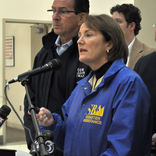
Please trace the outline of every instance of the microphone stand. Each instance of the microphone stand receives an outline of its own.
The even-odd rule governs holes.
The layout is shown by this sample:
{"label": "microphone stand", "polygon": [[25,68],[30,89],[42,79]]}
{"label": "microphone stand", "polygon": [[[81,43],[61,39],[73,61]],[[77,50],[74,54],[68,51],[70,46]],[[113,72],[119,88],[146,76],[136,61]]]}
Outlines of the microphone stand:
{"label": "microphone stand", "polygon": [[41,156],[49,156],[48,152],[47,151],[45,146],[44,137],[41,131],[40,130],[36,116],[36,110],[37,110],[34,105],[32,105],[28,89],[28,79],[26,78],[24,79],[23,79],[21,83],[25,88],[28,101],[29,105],[29,111],[31,114],[32,119],[36,134],[36,140],[37,140],[39,145],[39,149]]}

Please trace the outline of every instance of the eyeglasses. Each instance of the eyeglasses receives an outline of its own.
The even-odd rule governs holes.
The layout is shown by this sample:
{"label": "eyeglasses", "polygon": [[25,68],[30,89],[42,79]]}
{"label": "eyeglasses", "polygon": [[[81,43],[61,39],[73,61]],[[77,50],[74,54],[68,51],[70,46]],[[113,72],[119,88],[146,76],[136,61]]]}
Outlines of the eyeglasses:
{"label": "eyeglasses", "polygon": [[57,11],[57,14],[61,16],[65,16],[70,13],[72,13],[72,12],[76,14],[81,12],[72,11],[64,10],[60,10],[56,11],[56,10],[51,9],[46,11],[51,15],[54,15]]}

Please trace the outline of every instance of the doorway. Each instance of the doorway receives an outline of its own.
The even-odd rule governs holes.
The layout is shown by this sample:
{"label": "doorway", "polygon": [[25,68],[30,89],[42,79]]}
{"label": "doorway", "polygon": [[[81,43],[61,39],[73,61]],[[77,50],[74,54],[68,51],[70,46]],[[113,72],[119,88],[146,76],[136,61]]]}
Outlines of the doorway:
{"label": "doorway", "polygon": [[[20,74],[27,71],[32,69],[33,63],[34,58],[37,53],[42,47],[42,37],[46,34],[51,30],[51,21],[38,21],[20,20],[8,19],[4,19],[3,22],[3,39],[4,43],[3,45],[4,57],[5,57],[6,48],[5,41],[6,37],[11,37],[15,40],[13,40],[13,44],[14,64],[7,66],[6,61],[5,63],[6,58],[4,58],[4,65],[5,68],[3,74],[4,72],[4,82],[5,84],[10,80],[16,77]],[[19,120],[13,110],[12,110],[8,117],[8,119],[4,127],[3,136],[3,144],[13,142],[21,141],[21,138],[24,142],[25,140],[25,135],[23,138],[24,130]],[[15,109],[22,120],[23,122],[24,108],[24,104],[23,104],[25,92],[25,88],[19,83],[9,84],[10,91],[7,91],[7,95],[14,108]],[[7,105],[11,108],[9,104],[6,102]],[[10,137],[12,133],[13,137]],[[21,137],[19,137],[19,134],[21,134]]]}

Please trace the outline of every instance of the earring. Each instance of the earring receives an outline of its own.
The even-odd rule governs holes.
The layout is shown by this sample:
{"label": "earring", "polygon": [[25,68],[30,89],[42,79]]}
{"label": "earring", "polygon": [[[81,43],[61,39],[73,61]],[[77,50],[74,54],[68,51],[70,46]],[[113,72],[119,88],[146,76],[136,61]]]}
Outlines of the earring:
{"label": "earring", "polygon": [[107,54],[109,53],[109,50],[106,50]]}

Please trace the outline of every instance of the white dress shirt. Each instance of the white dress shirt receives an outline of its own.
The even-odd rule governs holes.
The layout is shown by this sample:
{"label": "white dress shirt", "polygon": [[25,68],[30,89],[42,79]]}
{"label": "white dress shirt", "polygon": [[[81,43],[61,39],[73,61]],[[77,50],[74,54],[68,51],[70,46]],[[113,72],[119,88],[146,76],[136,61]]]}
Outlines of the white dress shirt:
{"label": "white dress shirt", "polygon": [[131,53],[132,48],[135,41],[135,36],[134,39],[132,41],[128,46],[128,56],[126,66],[128,66],[129,61],[129,57]]}

